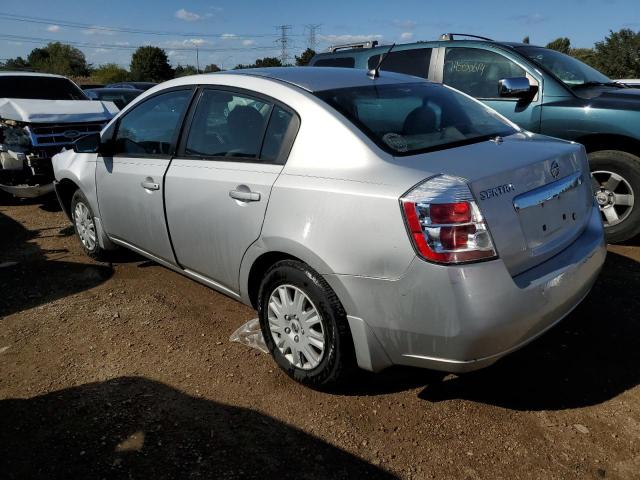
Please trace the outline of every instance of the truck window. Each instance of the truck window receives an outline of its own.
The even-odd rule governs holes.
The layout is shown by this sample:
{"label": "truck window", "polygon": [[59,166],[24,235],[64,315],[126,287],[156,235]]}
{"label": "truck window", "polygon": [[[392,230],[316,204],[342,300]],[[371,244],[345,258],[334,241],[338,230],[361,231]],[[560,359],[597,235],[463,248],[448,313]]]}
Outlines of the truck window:
{"label": "truck window", "polygon": [[[411,75],[427,79],[432,49],[430,48],[415,49],[396,51],[391,51],[382,64],[381,70]],[[368,63],[369,70],[374,69],[380,60],[381,54],[377,54],[369,58]]]}
{"label": "truck window", "polygon": [[325,67],[333,67],[350,68],[354,68],[355,64],[355,59],[352,57],[337,57],[333,58],[322,58],[317,60],[312,66]]}
{"label": "truck window", "polygon": [[518,77],[526,77],[526,72],[512,61],[500,54],[490,51],[476,48],[452,47],[446,49],[443,76],[443,83],[470,95],[474,97],[483,99],[498,98],[498,81],[503,78]]}

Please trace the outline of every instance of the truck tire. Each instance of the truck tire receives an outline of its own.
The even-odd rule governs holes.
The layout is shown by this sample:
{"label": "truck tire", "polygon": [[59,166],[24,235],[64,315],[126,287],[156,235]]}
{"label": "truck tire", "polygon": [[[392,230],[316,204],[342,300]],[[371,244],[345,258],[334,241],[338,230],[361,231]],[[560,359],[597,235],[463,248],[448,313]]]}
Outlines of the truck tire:
{"label": "truck tire", "polygon": [[617,243],[624,242],[633,238],[640,234],[640,207],[635,200],[640,194],[640,157],[623,151],[611,150],[594,151],[588,154],[593,182],[595,197],[600,209],[605,228],[606,238],[609,243]]}

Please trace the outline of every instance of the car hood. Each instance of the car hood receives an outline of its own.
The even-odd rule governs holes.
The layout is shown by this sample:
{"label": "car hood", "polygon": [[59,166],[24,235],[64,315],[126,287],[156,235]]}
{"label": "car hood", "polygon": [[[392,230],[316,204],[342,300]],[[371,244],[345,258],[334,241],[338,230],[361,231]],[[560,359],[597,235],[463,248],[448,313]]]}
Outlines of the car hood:
{"label": "car hood", "polygon": [[615,108],[629,108],[638,109],[640,106],[640,89],[634,88],[620,88],[603,86],[601,87],[593,87],[575,90],[574,93],[581,98],[587,100],[596,102],[604,107]]}
{"label": "car hood", "polygon": [[113,102],[84,100],[54,100],[22,99],[0,98],[0,118],[28,123],[79,122],[105,121],[111,119],[119,110]]}

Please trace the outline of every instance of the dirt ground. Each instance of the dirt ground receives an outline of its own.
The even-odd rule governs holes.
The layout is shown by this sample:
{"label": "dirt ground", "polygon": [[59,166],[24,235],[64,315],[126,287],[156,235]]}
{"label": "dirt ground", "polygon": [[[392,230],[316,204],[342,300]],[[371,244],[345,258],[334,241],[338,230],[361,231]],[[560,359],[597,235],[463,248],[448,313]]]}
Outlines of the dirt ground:
{"label": "dirt ground", "polygon": [[503,479],[640,478],[640,244],[611,247],[605,269],[590,296],[569,318],[540,339],[488,369],[459,377],[415,369],[395,368],[377,375],[361,373],[339,394],[321,393],[299,386],[279,371],[269,356],[228,340],[230,333],[256,313],[222,295],[131,253],[121,252],[112,265],[94,263],[83,255],[69,222],[54,203],[0,203],[0,479],[187,478],[372,478]]}

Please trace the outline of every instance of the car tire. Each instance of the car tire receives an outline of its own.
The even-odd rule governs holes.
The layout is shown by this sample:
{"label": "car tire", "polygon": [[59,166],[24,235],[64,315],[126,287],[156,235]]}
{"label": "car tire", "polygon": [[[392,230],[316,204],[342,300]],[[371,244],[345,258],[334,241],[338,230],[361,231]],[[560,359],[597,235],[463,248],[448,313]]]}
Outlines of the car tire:
{"label": "car tire", "polygon": [[100,261],[106,260],[107,252],[99,244],[95,221],[93,212],[89,203],[82,191],[77,189],[72,198],[70,211],[75,232],[86,255],[95,260]]}
{"label": "car tire", "polygon": [[640,206],[636,203],[640,197],[640,157],[626,152],[613,150],[603,150],[589,153],[589,159],[596,198],[600,208],[605,228],[606,238],[609,243],[620,243],[631,239],[640,234]]}
{"label": "car tire", "polygon": [[[351,372],[355,364],[354,358],[353,343],[344,309],[337,297],[324,278],[304,263],[293,260],[283,260],[275,264],[266,272],[260,288],[258,308],[261,328],[266,345],[280,368],[295,380],[307,386],[318,389],[334,387],[340,384]],[[322,350],[318,347],[320,337],[323,343]]]}

